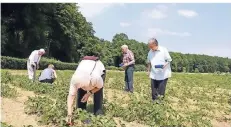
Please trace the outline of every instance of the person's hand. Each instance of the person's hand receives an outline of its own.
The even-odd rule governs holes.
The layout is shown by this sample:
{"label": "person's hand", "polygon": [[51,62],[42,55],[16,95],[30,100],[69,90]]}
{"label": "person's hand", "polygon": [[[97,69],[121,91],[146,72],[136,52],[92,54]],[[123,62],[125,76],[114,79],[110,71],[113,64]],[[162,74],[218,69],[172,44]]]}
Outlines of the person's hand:
{"label": "person's hand", "polygon": [[162,68],[163,69],[165,69],[168,64],[167,62]]}
{"label": "person's hand", "polygon": [[126,63],[121,67],[125,70],[127,69],[125,68],[129,65]]}
{"label": "person's hand", "polygon": [[91,94],[87,93],[86,93],[81,100],[82,104],[83,103],[87,102],[89,97]]}
{"label": "person's hand", "polygon": [[72,120],[72,115],[68,115],[66,118],[66,122],[67,124],[72,126],[73,125]]}
{"label": "person's hand", "polygon": [[126,62],[123,66],[123,68],[127,67],[128,65]]}
{"label": "person's hand", "polygon": [[32,63],[31,66],[33,69],[35,68],[36,64],[34,63]]}

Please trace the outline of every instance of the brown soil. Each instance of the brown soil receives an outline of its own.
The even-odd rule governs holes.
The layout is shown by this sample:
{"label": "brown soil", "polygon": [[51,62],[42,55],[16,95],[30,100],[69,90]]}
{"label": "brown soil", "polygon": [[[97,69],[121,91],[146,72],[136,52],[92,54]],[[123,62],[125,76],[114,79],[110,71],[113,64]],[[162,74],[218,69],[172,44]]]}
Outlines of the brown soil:
{"label": "brown soil", "polygon": [[27,125],[31,125],[34,127],[46,127],[44,126],[38,126],[37,123],[37,119],[39,118],[34,115],[28,115],[24,113],[24,103],[27,99],[29,95],[30,97],[34,96],[34,93],[30,91],[25,91],[19,88],[16,88],[20,96],[14,99],[2,98],[1,96],[1,102],[2,118],[2,122],[6,122],[7,124],[12,125],[15,127],[21,127],[24,125],[29,126]]}

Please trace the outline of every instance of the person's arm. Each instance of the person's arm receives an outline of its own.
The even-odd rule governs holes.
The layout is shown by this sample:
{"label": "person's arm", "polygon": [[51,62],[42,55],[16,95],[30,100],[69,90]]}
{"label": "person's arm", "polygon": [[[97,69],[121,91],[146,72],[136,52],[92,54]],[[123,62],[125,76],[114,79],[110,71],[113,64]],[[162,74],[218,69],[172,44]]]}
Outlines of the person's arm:
{"label": "person's arm", "polygon": [[102,88],[99,88],[95,87],[95,88],[86,93],[81,100],[82,103],[88,102],[87,101],[90,96],[91,95],[95,93],[101,89]]}
{"label": "person's arm", "polygon": [[149,72],[150,74],[151,68],[151,63],[148,63],[147,66],[147,72]]}
{"label": "person's arm", "polygon": [[131,52],[129,53],[129,57],[131,61],[124,66],[128,66],[134,64],[135,62],[134,54]]}
{"label": "person's arm", "polygon": [[67,98],[68,102],[67,100],[68,112],[68,116],[71,116],[72,115],[73,107],[73,103],[76,96],[77,95],[68,95],[68,100]]}
{"label": "person's arm", "polygon": [[54,69],[53,71],[54,77],[56,80],[57,76],[56,71]]}
{"label": "person's arm", "polygon": [[30,54],[29,58],[30,64],[34,64],[36,62],[34,61],[35,55],[35,51],[34,51]]}
{"label": "person's arm", "polygon": [[151,68],[151,62],[149,56],[149,55],[148,53],[147,60],[147,70],[148,76],[150,74]]}
{"label": "person's arm", "polygon": [[101,88],[98,88],[96,87],[90,91],[92,94],[93,94],[99,91]]}
{"label": "person's arm", "polygon": [[73,108],[73,104],[75,97],[76,97],[78,88],[73,84],[70,85],[69,94],[67,98],[67,106],[68,110],[67,108],[68,116],[72,116]]}
{"label": "person's arm", "polygon": [[102,75],[101,76],[104,82],[105,82],[106,76],[106,70],[103,70],[104,74]]}
{"label": "person's arm", "polygon": [[37,62],[37,69],[39,69],[39,61],[40,63],[41,56],[39,54]]}
{"label": "person's arm", "polygon": [[169,63],[173,60],[172,59],[167,49],[165,47],[165,60],[166,62],[163,68],[164,68],[169,64],[171,64]]}

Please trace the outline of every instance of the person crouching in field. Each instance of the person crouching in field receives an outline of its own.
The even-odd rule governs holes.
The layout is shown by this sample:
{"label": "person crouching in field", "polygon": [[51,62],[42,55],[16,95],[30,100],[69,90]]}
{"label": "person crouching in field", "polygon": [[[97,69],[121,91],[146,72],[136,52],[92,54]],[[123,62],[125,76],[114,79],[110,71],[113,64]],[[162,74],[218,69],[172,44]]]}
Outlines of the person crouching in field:
{"label": "person crouching in field", "polygon": [[27,67],[29,79],[34,81],[35,79],[36,74],[36,70],[39,69],[39,64],[41,57],[41,56],[45,54],[45,50],[43,49],[39,49],[41,50],[34,50],[30,55],[27,62]]}
{"label": "person crouching in field", "polygon": [[157,99],[159,95],[163,96],[164,98],[165,93],[166,85],[169,77],[171,77],[171,70],[170,63],[172,60],[172,59],[167,49],[164,47],[158,45],[158,41],[154,38],[151,38],[148,43],[150,50],[147,57],[148,61],[148,74],[151,79],[151,83],[152,97],[153,101],[159,103],[159,102],[155,100]]}
{"label": "person crouching in field", "polygon": [[77,93],[77,108],[82,108],[80,109],[86,110],[86,107],[88,99],[93,93],[94,95],[94,114],[96,115],[103,114],[102,108],[103,100],[103,89],[106,73],[105,67],[98,57],[92,56],[85,56],[79,64],[76,70],[71,79],[69,91],[69,94],[67,100],[68,111],[67,122],[71,123],[72,114],[73,108],[73,103]]}
{"label": "person crouching in field", "polygon": [[39,78],[39,82],[45,83],[49,83],[52,84],[55,80],[57,77],[56,70],[55,72],[54,65],[50,64],[49,64],[47,68],[42,71]]}

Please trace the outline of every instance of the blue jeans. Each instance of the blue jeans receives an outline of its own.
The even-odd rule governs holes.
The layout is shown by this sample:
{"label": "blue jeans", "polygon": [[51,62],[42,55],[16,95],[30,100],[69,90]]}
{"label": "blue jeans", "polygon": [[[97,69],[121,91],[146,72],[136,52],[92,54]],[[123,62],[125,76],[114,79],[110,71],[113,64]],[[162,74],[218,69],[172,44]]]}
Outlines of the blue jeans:
{"label": "blue jeans", "polygon": [[128,91],[133,92],[133,79],[134,65],[131,65],[127,67],[125,71],[125,90]]}

